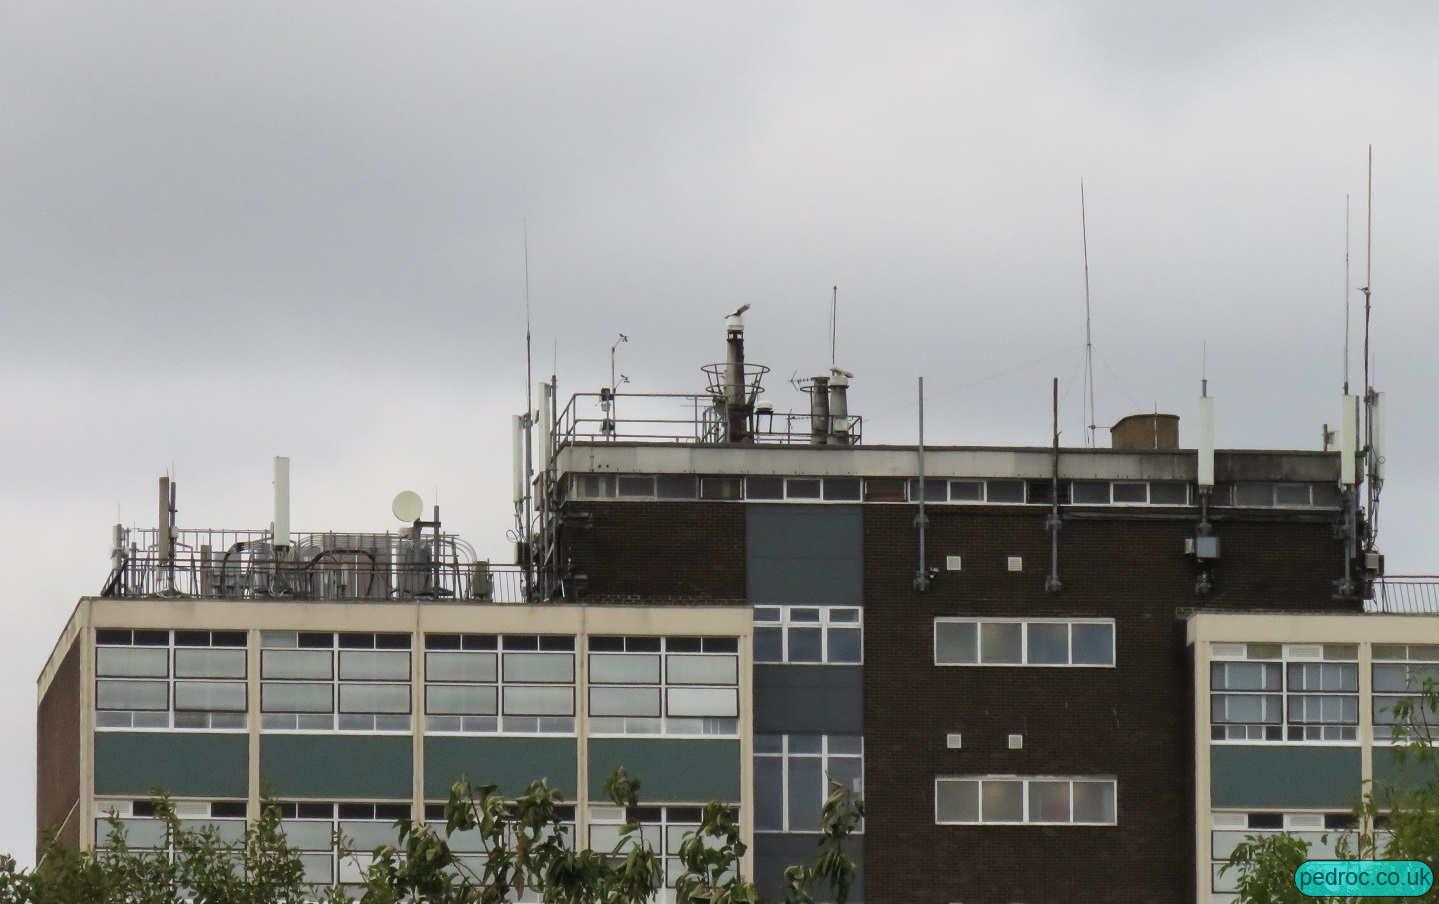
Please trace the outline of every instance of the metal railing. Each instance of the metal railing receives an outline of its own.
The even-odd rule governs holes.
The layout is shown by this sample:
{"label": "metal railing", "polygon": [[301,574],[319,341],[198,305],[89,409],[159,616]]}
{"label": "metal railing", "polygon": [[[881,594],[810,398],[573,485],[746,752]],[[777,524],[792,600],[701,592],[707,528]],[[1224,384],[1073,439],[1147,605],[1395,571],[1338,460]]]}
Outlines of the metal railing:
{"label": "metal railing", "polygon": [[1439,575],[1388,575],[1374,581],[1374,598],[1365,601],[1365,612],[1385,614],[1439,614]]}
{"label": "metal railing", "polygon": [[173,554],[163,554],[156,529],[127,530],[125,545],[112,551],[113,568],[100,595],[108,597],[177,597],[207,599],[327,601],[366,600],[497,602],[526,602],[526,584],[523,566],[477,560],[468,544],[454,535],[426,536],[420,539],[392,533],[293,533],[289,548],[276,548],[266,531],[177,530]]}
{"label": "metal railing", "polygon": [[[622,394],[576,393],[556,419],[554,442],[556,448],[575,442],[586,443],[625,441],[689,444],[719,443],[725,441],[726,427],[724,412],[712,394]],[[810,414],[799,412],[774,412],[761,408],[750,415],[750,431],[757,444],[798,445],[811,443],[813,422]],[[862,438],[862,417],[852,416],[843,419],[847,445],[858,445]]]}

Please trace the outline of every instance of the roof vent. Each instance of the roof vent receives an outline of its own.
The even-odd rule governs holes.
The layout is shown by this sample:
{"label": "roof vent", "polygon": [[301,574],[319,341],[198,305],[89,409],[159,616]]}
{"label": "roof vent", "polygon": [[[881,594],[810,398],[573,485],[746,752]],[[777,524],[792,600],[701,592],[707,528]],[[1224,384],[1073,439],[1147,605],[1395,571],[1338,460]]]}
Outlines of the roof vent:
{"label": "roof vent", "polygon": [[1138,450],[1173,450],[1179,448],[1179,415],[1156,413],[1133,414],[1121,419],[1111,427],[1111,443],[1113,449]]}

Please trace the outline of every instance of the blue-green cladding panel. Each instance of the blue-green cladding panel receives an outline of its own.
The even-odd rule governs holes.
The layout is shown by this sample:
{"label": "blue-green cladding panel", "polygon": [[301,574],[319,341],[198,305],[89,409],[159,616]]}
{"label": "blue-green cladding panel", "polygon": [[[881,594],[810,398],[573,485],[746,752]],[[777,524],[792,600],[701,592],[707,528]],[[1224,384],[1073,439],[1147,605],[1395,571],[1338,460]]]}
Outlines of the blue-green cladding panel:
{"label": "blue-green cladding panel", "polygon": [[740,799],[740,742],[736,740],[615,738],[590,740],[589,745],[589,791],[592,800],[605,801],[605,781],[616,768],[623,767],[629,775],[640,780],[639,798],[641,803],[664,802],[708,802],[712,800],[737,803]]}
{"label": "blue-green cladding panel", "polygon": [[534,780],[545,779],[568,799],[576,798],[578,782],[577,742],[574,738],[520,737],[492,737],[480,738],[441,736],[427,736],[424,743],[425,791],[427,799],[445,799],[453,783],[465,777],[476,787],[493,784],[507,797],[518,796]]}
{"label": "blue-green cladding panel", "polygon": [[266,734],[261,737],[260,771],[262,784],[270,793],[284,797],[409,799],[412,794],[412,738],[408,736]]}
{"label": "blue-green cladding panel", "polygon": [[1358,800],[1361,790],[1361,751],[1357,747],[1247,746],[1211,746],[1211,800],[1214,807],[1351,807]]}
{"label": "blue-green cladding panel", "polygon": [[1416,762],[1411,754],[1402,764],[1394,748],[1375,744],[1373,751],[1373,774],[1376,791],[1381,792],[1387,786],[1405,790],[1413,790],[1434,778],[1432,769]]}
{"label": "blue-green cladding panel", "polygon": [[95,793],[101,795],[124,795],[147,796],[158,789],[172,796],[245,798],[248,792],[248,736],[242,733],[144,732],[106,732],[95,732]]}

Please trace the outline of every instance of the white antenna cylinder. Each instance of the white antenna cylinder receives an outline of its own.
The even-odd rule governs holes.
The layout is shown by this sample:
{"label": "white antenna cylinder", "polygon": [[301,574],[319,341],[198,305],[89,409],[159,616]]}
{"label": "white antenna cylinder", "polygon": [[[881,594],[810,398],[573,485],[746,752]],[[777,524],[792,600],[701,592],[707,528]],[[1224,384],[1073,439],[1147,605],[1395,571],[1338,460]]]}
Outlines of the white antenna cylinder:
{"label": "white antenna cylinder", "polygon": [[540,382],[539,387],[539,415],[540,433],[539,442],[542,469],[547,469],[552,451],[551,447],[553,430],[553,411],[552,400],[554,389],[553,385],[547,382]]}
{"label": "white antenna cylinder", "polygon": [[1206,395],[1199,399],[1199,429],[1197,483],[1202,488],[1212,488],[1215,484],[1215,399]]}
{"label": "white antenna cylinder", "polygon": [[1339,444],[1340,454],[1340,486],[1352,486],[1355,481],[1356,469],[1355,465],[1358,436],[1357,398],[1351,394],[1347,394],[1342,397]]}
{"label": "white antenna cylinder", "polygon": [[1372,402],[1370,414],[1370,440],[1371,450],[1370,471],[1371,477],[1377,480],[1382,480],[1384,476],[1385,456],[1386,447],[1384,430],[1383,399],[1383,393],[1375,391],[1372,395]]}
{"label": "white antenna cylinder", "polygon": [[516,415],[512,417],[513,441],[512,462],[513,474],[513,495],[514,503],[517,507],[522,503],[525,497],[524,452],[524,441],[525,429],[523,424],[524,416]]}
{"label": "white antenna cylinder", "polygon": [[275,456],[273,462],[273,488],[274,496],[273,507],[274,519],[272,527],[272,542],[275,546],[290,547],[290,459],[284,456]]}

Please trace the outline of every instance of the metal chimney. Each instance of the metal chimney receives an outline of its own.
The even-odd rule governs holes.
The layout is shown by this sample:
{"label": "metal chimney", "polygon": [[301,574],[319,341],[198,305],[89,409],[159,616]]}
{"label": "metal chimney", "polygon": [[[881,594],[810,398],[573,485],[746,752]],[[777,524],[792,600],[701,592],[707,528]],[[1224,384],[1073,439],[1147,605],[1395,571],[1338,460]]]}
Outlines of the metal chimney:
{"label": "metal chimney", "polygon": [[748,436],[745,371],[743,308],[726,317],[726,337],[727,351],[723,393],[727,418],[727,442],[745,442]]}
{"label": "metal chimney", "polygon": [[829,442],[830,422],[829,376],[819,375],[813,378],[811,385],[807,388],[810,394],[811,418],[811,445],[825,445]]}
{"label": "metal chimney", "polygon": [[829,431],[828,445],[848,445],[850,440],[849,433],[850,422],[847,412],[847,390],[852,374],[836,367],[831,369],[828,385]]}

